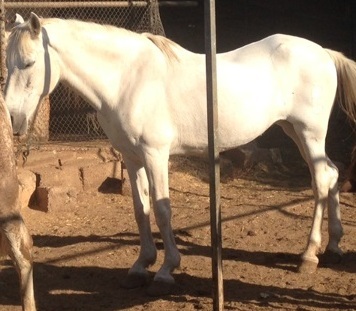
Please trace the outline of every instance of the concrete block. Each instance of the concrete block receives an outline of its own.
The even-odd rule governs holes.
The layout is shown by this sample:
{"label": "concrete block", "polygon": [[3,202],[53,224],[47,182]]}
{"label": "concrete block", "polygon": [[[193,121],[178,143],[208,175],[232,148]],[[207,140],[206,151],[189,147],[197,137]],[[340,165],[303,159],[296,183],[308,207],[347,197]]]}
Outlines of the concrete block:
{"label": "concrete block", "polygon": [[79,190],[83,190],[83,181],[82,183],[80,172],[77,166],[71,166],[47,168],[36,168],[35,171],[39,178],[38,182],[38,186],[45,187],[55,187],[74,188]]}
{"label": "concrete block", "polygon": [[19,196],[21,207],[21,208],[25,208],[30,206],[30,201],[31,201],[36,189],[36,174],[28,170],[19,170],[18,173],[19,186],[20,186],[19,192]]}
{"label": "concrete block", "polygon": [[88,166],[83,166],[79,169],[84,188],[84,190],[97,190],[104,193],[115,193],[127,195],[131,195],[131,190],[127,172],[121,161],[110,161]]}
{"label": "concrete block", "polygon": [[36,190],[34,198],[31,202],[31,208],[45,212],[56,210],[70,209],[76,204],[78,191],[76,188],[62,187],[45,187],[39,186]]}

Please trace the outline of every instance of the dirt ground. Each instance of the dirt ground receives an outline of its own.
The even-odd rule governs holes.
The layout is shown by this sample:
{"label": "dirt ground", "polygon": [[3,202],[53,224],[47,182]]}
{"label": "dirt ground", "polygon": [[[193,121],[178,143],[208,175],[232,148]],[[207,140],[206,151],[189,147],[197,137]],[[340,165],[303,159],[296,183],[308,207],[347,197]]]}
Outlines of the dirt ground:
{"label": "dirt ground", "polygon": [[[23,213],[34,240],[35,265],[34,270],[35,294],[39,311],[70,310],[84,311],[145,310],[212,310],[209,208],[208,171],[206,162],[175,158],[171,162],[170,177],[170,192],[176,241],[182,256],[181,267],[174,274],[177,284],[175,291],[172,295],[154,299],[145,294],[145,287],[129,291],[118,286],[139,253],[139,240],[130,196],[100,192],[95,189],[80,192],[75,203],[44,213],[26,208]],[[313,213],[313,204],[307,171],[303,164],[276,167],[263,163],[248,172],[241,172],[227,164],[222,169],[221,198],[222,203],[223,259],[225,310],[356,310],[356,194],[340,194],[341,208],[345,234],[340,245],[345,253],[341,262],[332,264],[323,262],[313,275],[304,275],[297,272],[299,256],[305,247]],[[17,278],[9,260],[2,260],[0,274],[0,311],[20,310]],[[153,216],[152,224],[157,246],[159,250],[157,263],[149,269],[153,275],[163,260],[163,246]],[[326,220],[323,227],[323,248],[327,241]]]}

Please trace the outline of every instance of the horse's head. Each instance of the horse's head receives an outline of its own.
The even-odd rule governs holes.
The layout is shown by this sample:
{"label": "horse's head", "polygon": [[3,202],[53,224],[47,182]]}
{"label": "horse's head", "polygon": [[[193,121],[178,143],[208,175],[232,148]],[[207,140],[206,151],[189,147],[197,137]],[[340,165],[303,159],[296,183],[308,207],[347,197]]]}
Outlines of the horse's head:
{"label": "horse's head", "polygon": [[29,20],[14,27],[8,39],[6,55],[6,59],[8,74],[5,89],[5,100],[9,110],[12,120],[14,133],[22,135],[27,132],[29,123],[32,119],[42,98],[51,92],[57,83],[59,78],[59,67],[55,63],[55,56],[49,45],[49,41],[46,30],[42,27],[40,18],[32,12]]}

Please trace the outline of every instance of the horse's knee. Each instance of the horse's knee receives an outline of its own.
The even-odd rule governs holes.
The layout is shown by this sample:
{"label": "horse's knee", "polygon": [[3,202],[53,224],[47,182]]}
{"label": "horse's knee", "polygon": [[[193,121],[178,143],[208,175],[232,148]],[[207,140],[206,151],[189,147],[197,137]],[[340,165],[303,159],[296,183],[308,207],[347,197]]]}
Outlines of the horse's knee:
{"label": "horse's knee", "polygon": [[336,165],[329,160],[328,162],[327,169],[329,180],[329,190],[334,191],[338,191],[338,185],[339,171]]}

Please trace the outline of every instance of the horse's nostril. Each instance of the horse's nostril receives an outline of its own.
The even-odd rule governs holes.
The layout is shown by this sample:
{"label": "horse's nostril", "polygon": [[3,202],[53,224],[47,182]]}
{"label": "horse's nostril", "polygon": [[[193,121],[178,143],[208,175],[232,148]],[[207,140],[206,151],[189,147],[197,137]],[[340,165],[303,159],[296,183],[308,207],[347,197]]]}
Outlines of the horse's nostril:
{"label": "horse's nostril", "polygon": [[13,116],[10,116],[11,120],[11,125],[13,125]]}

